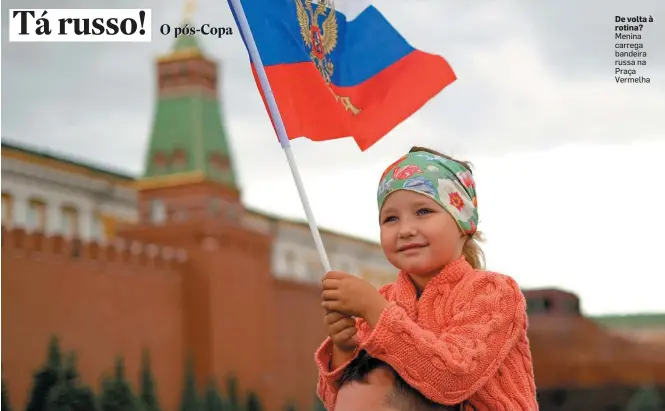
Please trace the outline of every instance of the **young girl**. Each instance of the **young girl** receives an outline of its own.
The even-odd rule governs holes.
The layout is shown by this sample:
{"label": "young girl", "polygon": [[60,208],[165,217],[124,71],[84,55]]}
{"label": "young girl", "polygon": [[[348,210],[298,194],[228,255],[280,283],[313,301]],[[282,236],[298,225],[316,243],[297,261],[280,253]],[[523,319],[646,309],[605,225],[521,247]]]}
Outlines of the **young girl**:
{"label": "young girl", "polygon": [[482,270],[482,252],[477,243],[478,212],[474,179],[468,165],[427,149],[415,147],[383,173],[378,190],[382,249],[390,263],[400,270],[396,281],[377,290],[364,280],[346,273],[328,272],[323,279],[322,307],[326,310],[325,323],[329,336],[315,354],[319,372],[318,393],[328,411],[335,409],[338,380],[345,368],[362,350],[388,364],[410,385],[435,403],[450,405],[466,402],[479,411],[537,411],[536,391],[527,330],[526,302],[517,283],[508,276]]}

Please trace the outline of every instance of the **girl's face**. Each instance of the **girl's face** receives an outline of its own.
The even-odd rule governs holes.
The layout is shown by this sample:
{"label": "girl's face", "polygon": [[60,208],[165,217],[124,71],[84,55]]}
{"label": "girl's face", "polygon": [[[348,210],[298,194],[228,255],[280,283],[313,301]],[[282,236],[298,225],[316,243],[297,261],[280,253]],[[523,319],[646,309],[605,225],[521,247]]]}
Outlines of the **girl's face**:
{"label": "girl's face", "polygon": [[412,191],[400,190],[389,195],[382,208],[380,214],[381,243],[385,254],[390,263],[413,276],[425,278],[432,277],[439,273],[444,266],[460,257],[464,246],[465,238],[454,219],[439,205],[435,201],[424,195]]}

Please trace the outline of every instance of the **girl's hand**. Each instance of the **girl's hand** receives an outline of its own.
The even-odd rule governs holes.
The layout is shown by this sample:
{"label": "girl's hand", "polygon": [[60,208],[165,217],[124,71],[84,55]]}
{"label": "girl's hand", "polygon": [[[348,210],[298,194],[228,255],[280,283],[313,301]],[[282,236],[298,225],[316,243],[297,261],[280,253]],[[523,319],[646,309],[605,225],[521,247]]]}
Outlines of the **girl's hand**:
{"label": "girl's hand", "polygon": [[373,328],[376,324],[383,309],[388,305],[388,301],[369,283],[362,279],[346,273],[331,271],[326,274],[323,279],[322,307],[328,311],[336,311],[349,316],[355,316],[364,318]]}
{"label": "girl's hand", "polygon": [[342,351],[346,352],[350,352],[354,351],[358,343],[356,334],[357,332],[355,319],[349,317],[337,312],[327,312],[324,318],[324,324],[326,332],[331,338],[332,341],[335,346]]}

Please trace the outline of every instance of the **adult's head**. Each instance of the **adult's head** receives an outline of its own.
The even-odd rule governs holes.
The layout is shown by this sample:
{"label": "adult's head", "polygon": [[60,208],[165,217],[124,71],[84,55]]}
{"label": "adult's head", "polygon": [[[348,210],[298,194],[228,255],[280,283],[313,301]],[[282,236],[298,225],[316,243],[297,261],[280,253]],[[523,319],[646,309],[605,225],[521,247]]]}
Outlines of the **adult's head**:
{"label": "adult's head", "polygon": [[345,370],[341,378],[339,392],[337,396],[335,411],[449,411],[462,409],[459,405],[453,406],[446,406],[434,403],[410,386],[386,363],[368,355],[365,351],[361,351],[357,358],[353,360]]}

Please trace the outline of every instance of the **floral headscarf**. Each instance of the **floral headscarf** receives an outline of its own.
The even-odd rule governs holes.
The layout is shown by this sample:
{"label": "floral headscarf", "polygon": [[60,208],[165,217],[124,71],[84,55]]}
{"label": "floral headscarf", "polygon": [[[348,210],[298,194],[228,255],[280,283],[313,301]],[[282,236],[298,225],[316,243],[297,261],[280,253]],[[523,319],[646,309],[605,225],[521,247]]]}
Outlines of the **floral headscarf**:
{"label": "floral headscarf", "polygon": [[470,171],[460,163],[437,155],[422,151],[418,151],[407,154],[388,167],[381,178],[377,194],[378,206],[380,211],[387,197],[392,193],[399,190],[408,190],[422,194],[434,200],[446,210],[456,221],[461,230],[466,234],[471,235],[477,230],[478,219],[477,200],[474,180]]}

